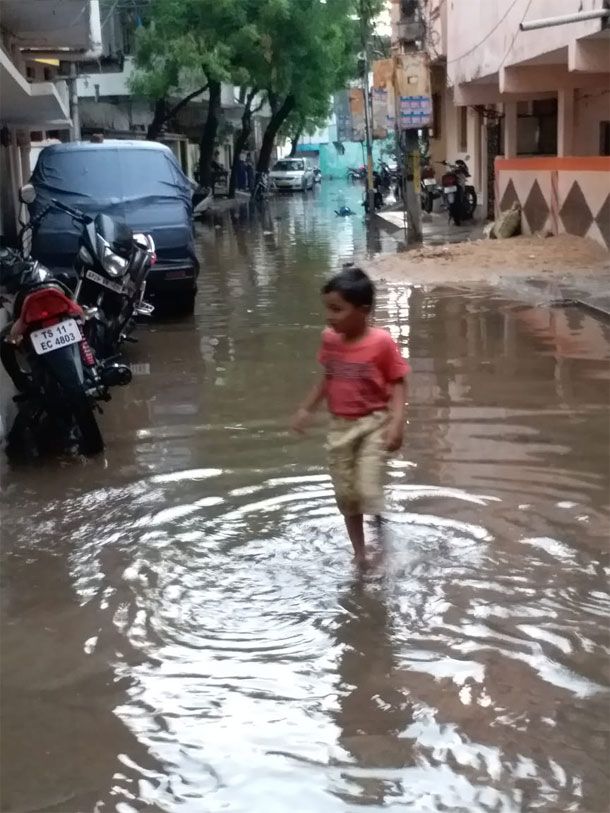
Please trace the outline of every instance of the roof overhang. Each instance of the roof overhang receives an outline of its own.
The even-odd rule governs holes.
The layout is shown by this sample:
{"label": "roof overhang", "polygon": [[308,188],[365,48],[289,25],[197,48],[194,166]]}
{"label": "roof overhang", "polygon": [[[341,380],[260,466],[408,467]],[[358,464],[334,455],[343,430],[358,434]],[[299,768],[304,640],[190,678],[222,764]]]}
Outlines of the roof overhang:
{"label": "roof overhang", "polygon": [[57,129],[71,126],[67,101],[62,100],[55,85],[49,82],[29,83],[18,71],[5,51],[0,47],[0,85],[2,89],[2,104],[0,110],[0,117],[2,124],[33,129]]}
{"label": "roof overhang", "polygon": [[45,54],[57,54],[60,59],[69,60],[92,54],[94,59],[101,54],[101,29],[99,0],[2,0],[2,27],[14,36],[17,45],[22,51]]}

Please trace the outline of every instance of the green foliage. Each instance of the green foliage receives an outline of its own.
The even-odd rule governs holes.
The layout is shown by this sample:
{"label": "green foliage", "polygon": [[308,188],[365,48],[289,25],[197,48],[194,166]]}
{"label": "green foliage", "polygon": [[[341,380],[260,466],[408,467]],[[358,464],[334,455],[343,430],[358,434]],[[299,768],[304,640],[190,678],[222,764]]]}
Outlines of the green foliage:
{"label": "green foliage", "polygon": [[[291,93],[295,99],[295,110],[306,119],[319,120],[327,114],[330,95],[355,75],[359,33],[359,24],[356,15],[363,0],[212,0],[151,0],[147,15],[148,24],[138,32],[136,54],[136,72],[131,83],[133,92],[155,99],[183,93],[210,80],[225,81],[266,90],[271,100],[284,98]],[[366,0],[366,4],[379,4],[379,0]]]}

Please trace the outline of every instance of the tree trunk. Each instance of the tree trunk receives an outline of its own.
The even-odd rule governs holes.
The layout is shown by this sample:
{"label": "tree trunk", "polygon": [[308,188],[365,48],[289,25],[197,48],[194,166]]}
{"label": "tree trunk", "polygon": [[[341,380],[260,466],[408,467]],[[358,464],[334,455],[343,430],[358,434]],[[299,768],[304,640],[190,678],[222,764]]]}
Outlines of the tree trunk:
{"label": "tree trunk", "polygon": [[240,154],[246,146],[250,137],[252,129],[252,104],[258,91],[254,88],[248,94],[244,101],[245,107],[242,115],[241,128],[236,135],[234,146],[234,152],[228,192],[228,198],[234,199],[238,177]]}
{"label": "tree trunk", "polygon": [[208,112],[201,136],[200,145],[199,176],[199,182],[202,187],[208,188],[212,187],[212,162],[214,155],[215,142],[218,129],[221,106],[221,83],[217,81],[209,81],[209,93]]}
{"label": "tree trunk", "polygon": [[165,123],[171,119],[192,100],[206,91],[209,86],[206,84],[189,94],[172,107],[168,107],[167,99],[163,98],[156,101],[153,120],[148,128],[147,135],[147,140],[156,140],[159,136]]}
{"label": "tree trunk", "polygon": [[166,98],[162,98],[155,101],[154,113],[152,121],[148,128],[146,139],[152,141],[156,140],[161,132],[163,126],[167,119],[167,110],[168,106]]}
{"label": "tree trunk", "polygon": [[257,172],[266,172],[268,171],[275,139],[279,130],[284,122],[295,106],[295,97],[291,94],[286,97],[281,105],[274,111],[264,134],[257,165]]}
{"label": "tree trunk", "polygon": [[292,158],[296,156],[297,149],[300,138],[302,134],[303,127],[299,127],[294,135],[291,139],[291,146],[290,157]]}

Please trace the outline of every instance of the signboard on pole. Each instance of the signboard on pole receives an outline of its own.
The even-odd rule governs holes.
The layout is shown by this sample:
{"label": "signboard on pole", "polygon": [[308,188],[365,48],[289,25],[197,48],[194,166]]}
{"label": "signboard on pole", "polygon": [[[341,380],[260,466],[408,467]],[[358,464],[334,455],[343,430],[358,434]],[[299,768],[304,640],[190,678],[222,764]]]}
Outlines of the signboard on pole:
{"label": "signboard on pole", "polygon": [[372,96],[373,118],[373,137],[379,139],[387,137],[388,133],[394,131],[395,125],[394,65],[394,59],[384,59],[373,62],[373,83]]}
{"label": "signboard on pole", "polygon": [[400,130],[417,129],[433,125],[432,102],[429,67],[427,54],[420,52],[411,52],[396,57],[395,81],[398,125]]}
{"label": "signboard on pole", "polygon": [[341,142],[350,141],[352,138],[352,124],[348,91],[343,90],[336,93],[334,97],[334,109],[337,126],[337,141]]}
{"label": "signboard on pole", "polygon": [[366,132],[366,125],[364,105],[364,93],[362,88],[353,88],[349,90],[349,105],[351,117],[352,129],[351,140],[362,142],[365,140]]}

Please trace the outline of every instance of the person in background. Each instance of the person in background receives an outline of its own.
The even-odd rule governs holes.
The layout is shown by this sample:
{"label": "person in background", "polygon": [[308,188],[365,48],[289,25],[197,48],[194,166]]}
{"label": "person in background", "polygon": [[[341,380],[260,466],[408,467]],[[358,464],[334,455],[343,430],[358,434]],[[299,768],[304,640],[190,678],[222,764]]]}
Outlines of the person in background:
{"label": "person in background", "polygon": [[243,153],[240,153],[238,164],[238,170],[237,185],[238,189],[242,190],[246,190],[247,186],[247,177],[246,164]]}
{"label": "person in background", "polygon": [[322,287],[328,327],[323,332],[318,359],[324,370],[292,419],[292,430],[302,434],[319,405],[325,400],[332,416],[327,445],[330,472],[339,509],[343,515],[357,562],[363,566],[367,562],[364,529],[364,514],[372,514],[379,520],[383,509],[383,476],[386,453],[397,451],[403,443],[406,379],[410,369],[389,333],[370,324],[375,295],[374,285],[364,271],[357,267],[347,266]]}
{"label": "person in background", "polygon": [[247,191],[252,192],[253,188],[254,188],[255,170],[253,158],[251,153],[248,153],[246,157],[246,165],[247,187]]}

